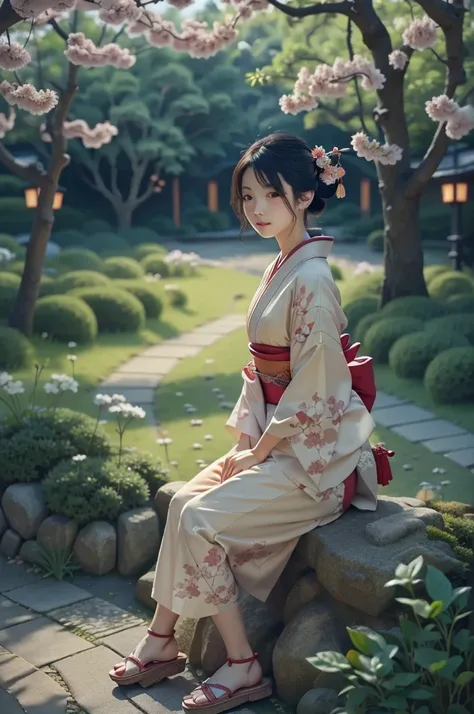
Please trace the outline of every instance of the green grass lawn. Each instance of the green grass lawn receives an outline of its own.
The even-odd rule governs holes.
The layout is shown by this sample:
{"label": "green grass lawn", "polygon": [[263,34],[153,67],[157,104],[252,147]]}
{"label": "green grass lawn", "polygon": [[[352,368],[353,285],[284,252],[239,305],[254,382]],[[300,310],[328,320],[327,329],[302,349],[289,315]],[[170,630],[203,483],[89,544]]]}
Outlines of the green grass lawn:
{"label": "green grass lawn", "polygon": [[[179,461],[179,467],[172,467],[172,478],[176,480],[187,480],[201,469],[195,459],[202,459],[208,463],[227,451],[235,443],[224,426],[229,410],[221,409],[216,395],[212,390],[219,387],[225,395],[226,401],[235,402],[241,390],[241,367],[248,361],[247,342],[244,330],[239,330],[205,350],[195,359],[183,360],[166,378],[157,393],[156,407],[162,426],[173,440],[169,447],[169,459]],[[443,480],[450,480],[452,484],[445,489],[445,499],[464,500],[473,487],[473,476],[468,470],[456,465],[442,456],[433,454],[422,446],[414,444],[384,428],[378,427],[374,434],[373,443],[381,441],[397,452],[391,461],[394,479],[389,486],[381,489],[382,494],[396,496],[416,496],[421,481],[439,482]],[[184,409],[184,403],[189,403],[197,408],[196,414],[187,414]],[[206,371],[212,367],[215,376],[211,382],[205,379]],[[441,476],[432,474],[434,468],[443,468],[447,472]],[[202,426],[191,426],[190,421],[195,418],[202,419]],[[202,444],[202,450],[193,450],[193,443]],[[211,434],[213,438],[210,442],[204,439],[205,434]],[[206,359],[214,359],[213,365],[206,365]],[[411,465],[413,470],[405,470],[404,465]]]}
{"label": "green grass lawn", "polygon": [[[186,309],[176,309],[166,305],[160,320],[148,320],[145,329],[140,333],[101,335],[95,343],[72,350],[65,344],[52,342],[37,337],[33,339],[37,362],[41,364],[47,361],[41,380],[43,384],[52,372],[63,372],[71,375],[71,363],[66,356],[73,351],[76,355],[75,376],[81,386],[77,394],[67,393],[59,405],[95,416],[97,412],[89,392],[125,361],[138,354],[150,344],[156,344],[234,311],[244,312],[259,282],[257,277],[233,270],[220,268],[202,267],[196,277],[180,279],[171,279],[164,281],[178,285],[188,295],[189,301]],[[125,440],[126,444],[155,451],[156,431],[144,422],[136,422],[131,425]],[[14,377],[23,381],[30,390],[34,369],[15,371]],[[43,406],[51,402],[40,386],[38,403]],[[104,429],[112,434],[115,427],[107,424]],[[245,296],[237,303],[232,298],[238,294]],[[0,414],[5,413],[5,406],[0,403]]]}

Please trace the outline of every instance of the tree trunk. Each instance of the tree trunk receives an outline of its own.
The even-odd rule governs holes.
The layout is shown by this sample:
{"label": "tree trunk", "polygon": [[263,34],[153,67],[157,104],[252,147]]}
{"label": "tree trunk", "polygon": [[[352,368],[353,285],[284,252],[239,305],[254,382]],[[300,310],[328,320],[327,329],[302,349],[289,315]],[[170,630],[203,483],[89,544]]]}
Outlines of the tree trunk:
{"label": "tree trunk", "polygon": [[113,204],[117,219],[118,232],[128,229],[132,226],[132,222],[134,207],[131,207],[128,203],[124,202],[120,202]]}
{"label": "tree trunk", "polygon": [[428,296],[423,273],[423,254],[418,224],[419,198],[408,199],[404,196],[402,188],[396,189],[391,194],[382,187],[381,191],[385,230],[385,249],[384,262],[385,272],[382,290],[382,306],[395,298],[417,295]]}

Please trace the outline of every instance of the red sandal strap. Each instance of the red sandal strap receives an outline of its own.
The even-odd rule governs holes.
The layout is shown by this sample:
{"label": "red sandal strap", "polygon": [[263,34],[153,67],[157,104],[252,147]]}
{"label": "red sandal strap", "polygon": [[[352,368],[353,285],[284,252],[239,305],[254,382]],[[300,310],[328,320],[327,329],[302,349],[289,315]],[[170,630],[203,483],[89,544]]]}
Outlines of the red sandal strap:
{"label": "red sandal strap", "polygon": [[254,653],[251,657],[244,659],[236,660],[238,659],[227,658],[227,663],[230,668],[233,664],[239,664],[250,663],[254,661],[258,658],[258,653]]}
{"label": "red sandal strap", "polygon": [[171,639],[174,637],[175,631],[174,629],[171,634],[166,635],[157,633],[152,630],[153,629],[147,628],[147,632],[150,636],[158,638]]}
{"label": "red sandal strap", "polygon": [[130,661],[136,665],[139,669],[140,671],[144,671],[146,667],[139,659],[132,655],[130,655],[125,658],[125,661]]}
{"label": "red sandal strap", "polygon": [[209,702],[214,702],[218,701],[224,697],[217,697],[211,689],[214,688],[221,689],[226,694],[228,698],[232,697],[234,693],[232,690],[225,686],[217,683],[203,683],[200,688],[202,692]]}

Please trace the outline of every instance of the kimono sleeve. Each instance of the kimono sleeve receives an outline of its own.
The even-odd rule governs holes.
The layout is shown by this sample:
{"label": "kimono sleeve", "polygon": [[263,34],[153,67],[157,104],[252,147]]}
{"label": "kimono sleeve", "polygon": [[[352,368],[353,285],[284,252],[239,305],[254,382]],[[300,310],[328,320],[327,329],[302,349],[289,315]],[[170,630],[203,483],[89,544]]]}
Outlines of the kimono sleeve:
{"label": "kimono sleeve", "polygon": [[309,474],[321,473],[333,455],[343,413],[350,402],[352,390],[352,378],[343,351],[335,318],[329,310],[320,306],[293,316],[291,322],[291,368],[292,378],[265,431],[282,439],[287,438],[291,441],[300,461]]}

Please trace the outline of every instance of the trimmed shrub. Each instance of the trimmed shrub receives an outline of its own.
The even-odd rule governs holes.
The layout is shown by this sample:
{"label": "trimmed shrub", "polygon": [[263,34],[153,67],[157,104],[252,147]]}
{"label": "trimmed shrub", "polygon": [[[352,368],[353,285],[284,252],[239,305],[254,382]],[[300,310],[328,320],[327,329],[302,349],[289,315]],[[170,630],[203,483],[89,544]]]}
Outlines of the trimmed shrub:
{"label": "trimmed shrub", "polygon": [[350,226],[348,226],[349,233],[355,237],[365,238],[374,231],[384,229],[384,222],[382,214],[377,214],[372,217],[363,217],[351,222]]}
{"label": "trimmed shrub", "polygon": [[425,330],[432,333],[448,332],[453,332],[453,331],[466,337],[470,343],[474,345],[474,315],[472,314],[455,313],[451,315],[430,320],[425,326]]}
{"label": "trimmed shrub", "polygon": [[372,251],[377,252],[383,252],[384,248],[384,229],[378,229],[373,231],[369,235],[367,239],[367,245]]}
{"label": "trimmed shrub", "polygon": [[436,276],[429,284],[429,293],[434,297],[442,300],[446,300],[453,295],[459,295],[463,294],[474,295],[474,281],[470,276],[464,273],[453,271],[449,271]]}
{"label": "trimmed shrub", "polygon": [[166,248],[162,245],[158,243],[144,243],[137,246],[134,251],[135,256],[138,261],[142,261],[142,259],[150,255],[157,255],[162,258],[167,252]]}
{"label": "trimmed shrub", "polygon": [[461,313],[474,313],[474,296],[464,295],[454,295],[449,298],[447,302],[447,307],[450,312]]}
{"label": "trimmed shrub", "polygon": [[145,310],[140,301],[130,293],[122,289],[114,287],[112,288],[83,288],[75,290],[73,294],[80,299],[85,301],[92,310],[97,320],[99,332],[137,332],[145,326]]}
{"label": "trimmed shrub", "polygon": [[8,175],[0,175],[0,193],[3,196],[8,196],[17,197],[22,194],[27,185],[25,181],[16,176],[6,174]]}
{"label": "trimmed shrub", "polygon": [[63,342],[75,341],[80,344],[91,342],[96,338],[98,329],[97,321],[93,311],[84,301],[74,296],[66,295],[52,295],[41,298],[37,301],[34,319],[34,331],[38,334],[46,333],[58,341]]}
{"label": "trimmed shrub", "polygon": [[383,276],[382,270],[377,270],[372,272],[363,274],[349,279],[345,283],[343,287],[344,303],[372,295],[378,297],[381,295]]}
{"label": "trimmed shrub", "polygon": [[384,306],[382,310],[384,316],[397,317],[413,317],[425,321],[446,315],[448,311],[444,305],[436,300],[431,298],[420,296],[408,296],[395,299]]}
{"label": "trimmed shrub", "polygon": [[425,388],[433,400],[437,403],[457,403],[474,401],[474,347],[455,347],[441,353],[431,362],[426,371],[424,379]]}
{"label": "trimmed shrub", "polygon": [[121,236],[126,240],[129,245],[136,246],[140,244],[149,244],[158,243],[159,237],[157,233],[150,228],[137,226],[121,231]]}
{"label": "trimmed shrub", "polygon": [[374,296],[367,296],[369,297],[360,298],[344,305],[344,312],[348,321],[348,329],[354,330],[362,319],[363,318],[376,312],[379,304],[379,299]]}
{"label": "trimmed shrub", "polygon": [[105,259],[104,263],[104,271],[107,276],[111,278],[122,279],[135,279],[144,277],[144,271],[140,263],[132,258],[124,257],[113,257]]}
{"label": "trimmed shrub", "polygon": [[158,489],[169,481],[169,470],[165,468],[161,460],[148,453],[133,452],[126,455],[122,460],[123,466],[139,474],[145,481],[149,488],[151,497],[154,498]]}
{"label": "trimmed shrub", "polygon": [[390,349],[399,338],[409,333],[423,330],[423,323],[415,318],[404,317],[389,317],[381,320],[372,325],[367,332],[364,343],[364,347],[375,360],[380,363],[387,363]]}
{"label": "trimmed shrub", "polygon": [[392,346],[389,355],[389,363],[395,374],[400,377],[422,379],[429,364],[440,353],[450,348],[469,346],[469,341],[463,335],[453,332],[431,333],[424,331],[409,334],[402,337]]}
{"label": "trimmed shrub", "polygon": [[356,327],[354,335],[355,341],[359,342],[364,343],[366,334],[371,327],[378,322],[384,318],[380,310],[374,313],[369,314],[362,318],[361,318]]}
{"label": "trimmed shrub", "polygon": [[157,291],[147,284],[141,281],[123,280],[125,281],[117,281],[116,285],[130,293],[138,299],[142,304],[144,308],[146,317],[152,319],[156,319],[160,317],[163,309],[163,300],[157,293]]}
{"label": "trimmed shrub", "polygon": [[24,268],[25,264],[23,260],[16,260],[7,264],[7,268],[8,272],[10,272],[20,277],[22,277],[24,270]]}
{"label": "trimmed shrub", "polygon": [[221,212],[212,212],[205,206],[201,205],[187,209],[183,213],[183,223],[191,222],[197,232],[210,232],[227,230],[230,225],[230,220],[228,214]]}
{"label": "trimmed shrub", "polygon": [[178,288],[174,286],[166,286],[165,289],[167,295],[171,306],[177,308],[184,308],[188,303],[188,298],[185,292]]}
{"label": "trimmed shrub", "polygon": [[77,270],[66,274],[57,279],[55,287],[57,293],[58,292],[65,293],[78,288],[89,287],[99,287],[103,288],[111,285],[110,279],[102,273],[90,270]]}
{"label": "trimmed shrub", "polygon": [[69,229],[80,230],[83,228],[84,220],[84,215],[82,210],[73,208],[67,205],[63,205],[60,211],[55,211],[54,220],[54,227],[59,231],[67,230]]}
{"label": "trimmed shrub", "polygon": [[29,367],[33,360],[34,353],[32,345],[26,337],[20,332],[12,328],[0,326],[0,369],[10,369],[14,370]]}
{"label": "trimmed shrub", "polygon": [[141,260],[141,264],[146,274],[158,274],[164,277],[168,277],[170,274],[170,266],[166,263],[161,255],[156,254],[152,254],[147,256]]}
{"label": "trimmed shrub", "polygon": [[10,235],[15,235],[30,232],[32,225],[32,213],[26,207],[24,198],[18,197],[0,197],[0,206],[1,226],[3,231]]}
{"label": "trimmed shrub", "polygon": [[344,276],[341,268],[338,264],[332,263],[330,263],[329,266],[334,280],[342,280]]}
{"label": "trimmed shrub", "polygon": [[58,231],[53,233],[51,240],[58,244],[61,248],[65,249],[74,248],[80,248],[84,244],[85,238],[85,233],[79,230],[69,229],[71,230]]}
{"label": "trimmed shrub", "polygon": [[427,507],[431,508],[443,514],[448,514],[459,518],[464,517],[465,514],[474,512],[474,504],[470,504],[456,501],[442,501],[435,499],[427,502]]}
{"label": "trimmed shrub", "polygon": [[341,201],[335,206],[325,209],[323,214],[320,219],[323,224],[327,226],[339,226],[354,221],[359,220],[361,216],[361,212],[360,208],[357,204],[346,201]]}
{"label": "trimmed shrub", "polygon": [[24,246],[20,245],[14,237],[4,233],[0,233],[0,248],[4,248],[14,253],[16,258],[23,259],[25,255],[26,251]]}
{"label": "trimmed shrub", "polygon": [[97,520],[114,521],[120,513],[133,508],[143,506],[149,500],[150,494],[148,486],[142,477],[124,467],[118,467],[115,462],[92,458],[88,458],[83,461],[63,461],[54,468],[43,481],[43,489],[47,506],[52,513],[66,516],[75,520],[80,527]]}
{"label": "trimmed shrub", "polygon": [[113,232],[97,232],[86,237],[85,246],[100,255],[105,253],[109,254],[113,252],[119,254],[123,252],[129,251],[130,247],[123,237]]}
{"label": "trimmed shrub", "polygon": [[99,256],[91,250],[83,248],[70,248],[62,251],[57,257],[54,262],[61,269],[71,271],[84,270],[91,271],[102,272],[104,267],[103,262]]}
{"label": "trimmed shrub", "polygon": [[198,274],[197,267],[185,261],[181,262],[175,262],[170,265],[170,277],[178,278],[182,278],[191,277]]}
{"label": "trimmed shrub", "polygon": [[106,233],[113,232],[112,225],[104,219],[92,219],[85,222],[83,230],[87,234],[102,233]]}
{"label": "trimmed shrub", "polygon": [[425,267],[423,272],[427,285],[436,277],[447,272],[450,272],[450,267],[446,265],[431,265],[426,267]]}
{"label": "trimmed shrub", "polygon": [[7,272],[0,272],[0,318],[6,318],[10,313],[21,282],[20,277],[15,274]]}

